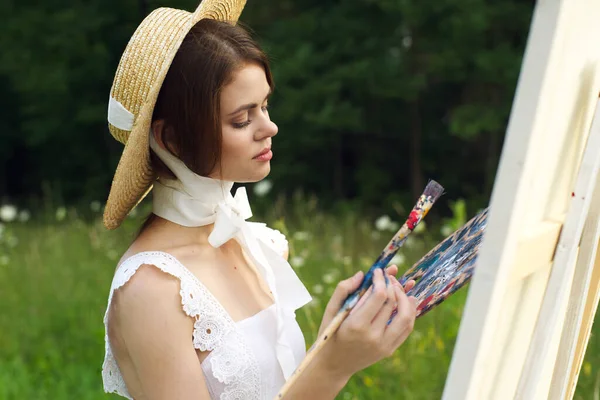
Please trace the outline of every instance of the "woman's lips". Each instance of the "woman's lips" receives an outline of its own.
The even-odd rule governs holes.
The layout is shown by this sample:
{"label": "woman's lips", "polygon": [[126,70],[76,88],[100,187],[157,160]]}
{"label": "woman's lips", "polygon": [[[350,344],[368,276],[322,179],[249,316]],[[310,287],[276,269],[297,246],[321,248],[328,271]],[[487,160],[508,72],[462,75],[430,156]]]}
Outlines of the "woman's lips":
{"label": "woman's lips", "polygon": [[265,150],[258,155],[259,156],[254,157],[255,160],[262,161],[267,161],[271,160],[273,156],[273,152],[269,149],[265,149]]}

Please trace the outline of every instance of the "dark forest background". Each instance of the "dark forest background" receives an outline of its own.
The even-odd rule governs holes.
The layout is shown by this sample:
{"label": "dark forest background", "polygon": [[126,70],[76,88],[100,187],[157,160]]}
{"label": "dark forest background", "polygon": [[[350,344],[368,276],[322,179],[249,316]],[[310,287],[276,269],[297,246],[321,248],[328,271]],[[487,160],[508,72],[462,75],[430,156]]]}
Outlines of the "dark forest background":
{"label": "dark forest background", "polygon": [[[434,2],[399,0],[356,0],[250,1],[241,18],[270,55],[276,83],[270,114],[281,130],[274,142],[273,193],[291,193],[298,190],[316,194],[324,206],[346,199],[357,205],[381,209],[398,202],[411,204],[431,177],[444,185],[451,198],[465,198],[470,207],[483,207],[489,199],[516,84],[534,3],[530,1],[440,0]],[[0,12],[5,18],[0,29],[0,202],[23,204],[45,196],[64,204],[105,200],[122,147],[110,135],[105,121],[110,86],[121,54],[138,23],[155,7],[167,5],[192,11],[198,3],[189,0],[155,1],[146,0],[22,1],[0,1]]]}

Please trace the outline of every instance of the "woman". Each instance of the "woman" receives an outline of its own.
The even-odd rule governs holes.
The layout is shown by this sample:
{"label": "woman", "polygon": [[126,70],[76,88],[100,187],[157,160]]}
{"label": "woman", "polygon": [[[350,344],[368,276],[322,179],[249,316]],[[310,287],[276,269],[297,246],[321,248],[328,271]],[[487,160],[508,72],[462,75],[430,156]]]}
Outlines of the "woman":
{"label": "woman", "polygon": [[[110,132],[126,146],[114,177],[103,220],[108,229],[114,229],[153,186],[153,212],[119,263],[110,292],[105,321],[107,335],[103,378],[106,391],[137,399],[272,399],[305,355],[305,342],[295,318],[295,310],[310,301],[309,294],[287,262],[287,243],[282,235],[263,225],[244,221],[251,215],[243,187],[231,196],[232,182],[257,182],[270,173],[271,146],[278,129],[268,116],[267,103],[274,86],[266,56],[244,30],[234,25],[243,7],[243,1],[204,1],[194,13],[170,9],[159,9],[150,14],[135,31],[121,59],[112,87],[108,116]],[[372,292],[351,314],[286,396],[291,399],[333,399],[354,373],[391,354],[408,337],[414,322],[416,305],[395,279],[396,267],[387,269],[394,283],[386,286],[382,272],[375,275]],[[360,285],[362,273],[339,283],[324,313],[321,330],[330,322],[346,296]],[[399,315],[388,325],[390,314],[397,306]]]}

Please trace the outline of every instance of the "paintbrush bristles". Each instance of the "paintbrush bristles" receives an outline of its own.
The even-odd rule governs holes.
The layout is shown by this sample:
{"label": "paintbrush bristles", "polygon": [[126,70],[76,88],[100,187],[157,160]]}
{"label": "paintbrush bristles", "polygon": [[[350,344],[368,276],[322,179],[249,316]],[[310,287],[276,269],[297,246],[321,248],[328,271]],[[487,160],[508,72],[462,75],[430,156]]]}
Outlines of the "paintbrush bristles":
{"label": "paintbrush bristles", "polygon": [[431,197],[431,201],[432,203],[436,202],[443,193],[444,189],[440,184],[433,180],[430,180],[426,186],[424,190],[423,195],[426,196]]}

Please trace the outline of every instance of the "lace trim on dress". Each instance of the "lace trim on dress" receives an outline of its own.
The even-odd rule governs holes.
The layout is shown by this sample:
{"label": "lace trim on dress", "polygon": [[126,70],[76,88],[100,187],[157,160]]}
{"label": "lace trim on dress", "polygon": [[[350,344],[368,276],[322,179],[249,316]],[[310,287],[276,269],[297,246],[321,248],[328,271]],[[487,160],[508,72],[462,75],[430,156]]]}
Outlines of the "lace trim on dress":
{"label": "lace trim on dress", "polygon": [[[233,320],[217,300],[199,280],[172,255],[162,252],[142,252],[130,257],[122,263],[115,275],[110,291],[107,309],[104,319],[105,328],[107,323],[108,312],[114,291],[124,285],[130,279],[140,266],[146,264],[155,266],[165,272],[180,279],[180,293],[184,312],[194,319],[193,343],[195,348],[204,351],[211,351],[211,364],[214,377],[225,385],[225,390],[220,396],[220,400],[253,399],[261,399],[260,372],[256,358],[248,346],[244,337],[237,328]],[[105,391],[115,393],[127,398],[131,399],[110,347],[108,334],[105,333],[105,359],[102,372]]]}

